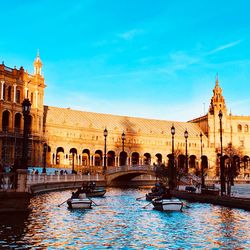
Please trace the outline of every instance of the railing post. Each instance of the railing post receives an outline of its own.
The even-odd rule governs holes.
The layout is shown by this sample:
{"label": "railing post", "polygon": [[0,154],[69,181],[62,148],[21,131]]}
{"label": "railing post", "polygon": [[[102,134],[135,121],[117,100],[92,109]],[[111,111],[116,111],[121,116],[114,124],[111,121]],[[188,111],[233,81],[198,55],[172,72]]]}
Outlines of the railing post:
{"label": "railing post", "polygon": [[28,173],[26,169],[17,169],[17,176],[18,174],[17,179],[18,177],[17,182],[17,187],[16,191],[19,192],[28,192],[27,179],[27,173]]}

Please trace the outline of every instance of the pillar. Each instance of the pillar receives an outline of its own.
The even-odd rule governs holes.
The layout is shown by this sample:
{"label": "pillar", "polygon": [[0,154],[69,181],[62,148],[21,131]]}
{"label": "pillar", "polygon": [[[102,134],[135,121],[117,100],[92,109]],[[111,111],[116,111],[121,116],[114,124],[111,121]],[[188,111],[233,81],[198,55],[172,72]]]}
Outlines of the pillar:
{"label": "pillar", "polygon": [[16,103],[16,89],[17,85],[15,84],[13,85],[14,89],[14,95],[13,102]]}
{"label": "pillar", "polygon": [[3,100],[3,99],[4,85],[5,81],[1,81],[1,100]]}

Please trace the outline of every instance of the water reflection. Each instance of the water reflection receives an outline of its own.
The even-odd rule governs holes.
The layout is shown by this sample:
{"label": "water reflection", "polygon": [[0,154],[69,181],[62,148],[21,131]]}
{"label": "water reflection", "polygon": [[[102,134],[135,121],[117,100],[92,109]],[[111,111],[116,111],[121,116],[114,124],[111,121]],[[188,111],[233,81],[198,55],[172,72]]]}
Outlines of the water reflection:
{"label": "water reflection", "polygon": [[[40,195],[32,198],[31,203],[31,213],[21,220],[15,219],[11,226],[8,220],[1,222],[0,234],[2,244],[12,246],[18,243],[22,247],[61,249],[104,249],[108,248],[115,249],[185,249],[204,248],[209,249],[213,248],[218,249],[245,249],[250,248],[250,223],[249,212],[242,210],[225,208],[208,204],[192,203],[188,204],[190,208],[186,208],[183,212],[177,212],[167,213],[153,210],[151,205],[144,209],[143,207],[148,203],[145,201],[137,201],[136,198],[142,196],[148,191],[141,189],[117,189],[113,188],[108,190],[104,198],[95,198],[94,201],[100,206],[93,206],[93,209],[87,210],[68,210],[66,203],[60,207],[57,206],[70,196],[71,191],[56,192]],[[16,229],[11,233],[10,227]]]}

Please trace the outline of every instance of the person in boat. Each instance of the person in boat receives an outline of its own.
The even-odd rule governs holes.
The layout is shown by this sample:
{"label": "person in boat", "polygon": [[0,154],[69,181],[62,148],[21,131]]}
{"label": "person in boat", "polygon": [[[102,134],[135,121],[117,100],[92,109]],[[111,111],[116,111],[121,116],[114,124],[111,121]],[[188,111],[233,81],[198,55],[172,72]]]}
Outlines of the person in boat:
{"label": "person in boat", "polygon": [[72,192],[71,199],[74,199],[78,198],[79,194],[76,193],[78,192]]}
{"label": "person in boat", "polygon": [[171,199],[172,197],[172,195],[169,188],[167,188],[165,192],[162,194],[161,198],[164,199]]}

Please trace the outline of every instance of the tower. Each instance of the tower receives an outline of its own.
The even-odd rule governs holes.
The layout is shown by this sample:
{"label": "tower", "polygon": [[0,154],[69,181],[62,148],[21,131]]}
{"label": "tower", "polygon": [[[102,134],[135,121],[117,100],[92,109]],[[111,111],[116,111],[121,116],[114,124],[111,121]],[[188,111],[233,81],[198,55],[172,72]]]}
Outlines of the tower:
{"label": "tower", "polygon": [[218,73],[216,76],[216,81],[215,86],[213,90],[213,95],[211,99],[209,110],[209,114],[212,115],[218,115],[218,114],[220,110],[224,113],[222,114],[227,114],[227,110],[225,102],[225,100],[222,94],[222,90],[220,86],[219,87]]}
{"label": "tower", "polygon": [[34,66],[34,74],[37,75],[41,75],[42,63],[41,59],[40,58],[39,52],[38,50],[37,55],[33,64]]}
{"label": "tower", "polygon": [[225,100],[222,94],[222,89],[219,84],[218,74],[217,73],[216,78],[215,86],[213,90],[213,95],[211,99],[208,115],[208,122],[209,138],[210,146],[213,147],[218,148],[220,145],[220,124],[219,115],[218,117],[220,110],[222,113],[222,128],[223,138],[226,139],[226,140],[223,140],[223,145],[226,145],[227,130],[228,130],[227,125],[227,109],[226,105]]}

